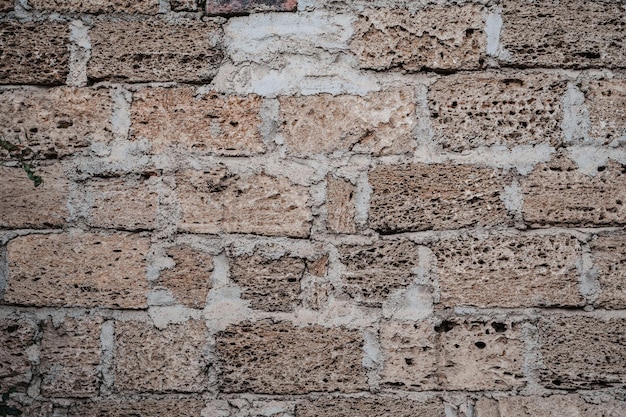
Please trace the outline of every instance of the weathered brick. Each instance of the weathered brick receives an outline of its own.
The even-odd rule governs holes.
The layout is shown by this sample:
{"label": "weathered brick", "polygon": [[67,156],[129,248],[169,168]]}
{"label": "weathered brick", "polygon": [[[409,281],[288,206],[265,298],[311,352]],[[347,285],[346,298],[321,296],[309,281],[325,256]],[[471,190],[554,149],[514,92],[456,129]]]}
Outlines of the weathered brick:
{"label": "weathered brick", "polygon": [[581,247],[576,237],[565,235],[544,236],[540,235],[521,235],[522,236],[474,237],[466,236],[461,238],[440,240],[432,249],[437,258],[438,280],[441,291],[441,302],[445,307],[468,306],[484,307],[584,306],[586,302],[578,289],[579,274],[577,268],[581,261]]}
{"label": "weathered brick", "polygon": [[519,145],[528,145],[546,142],[556,146],[562,143],[563,135],[560,127],[563,115],[561,101],[566,88],[566,82],[558,77],[542,74],[510,74],[482,73],[453,75],[441,78],[430,87],[429,96],[429,105],[435,141],[448,151],[461,151],[479,147],[501,144],[511,147]]}
{"label": "weathered brick", "polygon": [[595,304],[604,308],[614,308],[621,309],[626,308],[626,236],[622,235],[617,235],[613,236],[599,236],[594,238],[590,245],[594,266],[597,272],[597,278],[600,284],[601,292],[597,299],[595,300]]}
{"label": "weathered brick", "polygon": [[564,157],[558,157],[549,162],[537,165],[528,177],[523,178],[520,182],[523,193],[523,218],[534,226],[553,225],[600,226],[626,224],[626,189],[623,185],[626,180],[626,167],[610,160],[605,166],[599,168],[597,173],[592,177],[578,171],[575,165]]}
{"label": "weathered brick", "polygon": [[248,233],[273,236],[307,237],[310,231],[311,219],[311,212],[307,204],[309,196],[306,187],[293,185],[285,178],[278,179],[262,174],[246,178],[230,174],[224,168],[218,168],[211,171],[184,171],[177,174],[177,189],[182,212],[180,229],[196,233]]}
{"label": "weathered brick", "polygon": [[12,396],[6,403],[8,407],[12,407],[20,411],[23,417],[54,417],[53,412],[54,408],[53,403],[45,400],[41,401],[33,400],[27,397],[23,397]]}
{"label": "weathered brick", "polygon": [[297,97],[280,97],[282,128],[289,153],[301,156],[319,153],[329,153],[337,151],[352,151],[372,153],[378,155],[408,153],[413,150],[412,132],[417,122],[415,111],[415,92],[410,89],[369,93],[366,97],[344,95],[338,96],[327,94]]}
{"label": "weathered brick", "polygon": [[525,67],[559,67],[574,68],[605,67],[612,68],[626,66],[626,43],[624,39],[624,27],[626,20],[622,4],[618,1],[592,1],[564,0],[557,2],[528,2],[524,0],[513,0],[502,3],[503,25],[500,40],[501,44],[508,52],[502,63]]}
{"label": "weathered brick", "polygon": [[212,257],[203,252],[184,245],[180,245],[166,249],[167,255],[172,258],[176,265],[173,268],[162,270],[159,277],[155,282],[156,285],[166,288],[173,296],[176,301],[188,307],[195,308],[202,308],[205,306],[208,293],[211,288],[211,273],[213,270],[213,264]]}
{"label": "weathered brick", "polygon": [[596,404],[586,403],[580,396],[573,394],[567,395],[553,395],[549,397],[533,396],[524,397],[518,396],[501,398],[497,400],[487,399],[482,399],[478,400],[475,407],[476,417],[504,417],[513,416],[520,417],[553,416],[606,417],[618,417],[623,415],[626,411],[626,404],[615,401],[608,401],[604,400],[601,404]]}
{"label": "weathered brick", "polygon": [[72,0],[30,0],[28,5],[37,10],[41,10],[65,13],[70,12],[93,13],[131,13],[156,14],[159,10],[159,0],[140,0],[136,1],[126,0],[104,0],[94,1]]}
{"label": "weathered brick", "polygon": [[355,201],[356,187],[345,180],[327,176],[327,183],[326,197],[327,201],[327,224],[329,231],[336,233],[354,233],[357,231],[355,221],[356,210]]}
{"label": "weathered brick", "polygon": [[104,400],[95,402],[81,403],[74,404],[69,408],[68,417],[105,417],[109,416],[128,417],[146,417],[174,415],[193,417],[200,417],[205,404],[203,400],[194,398],[179,398],[175,399],[144,399],[135,401],[115,400]]}
{"label": "weathered brick", "polygon": [[371,69],[382,70],[392,68],[400,68],[407,71],[438,70],[442,71],[479,69],[484,61],[486,50],[486,36],[484,30],[484,17],[480,7],[475,5],[460,6],[432,7],[420,10],[413,15],[406,10],[392,9],[365,10],[355,24],[355,33],[350,48],[359,60],[361,67]]}
{"label": "weathered brick", "polygon": [[149,249],[149,239],[130,234],[101,235],[88,233],[71,234],[31,235],[18,237],[9,242],[7,249],[8,273],[5,301],[14,304],[37,306],[68,306],[123,308],[146,308],[147,283],[145,258]]}
{"label": "weathered brick", "polygon": [[377,396],[375,397],[361,397],[357,398],[343,397],[332,398],[328,397],[324,397],[311,401],[302,401],[296,405],[296,415],[299,417],[328,417],[332,416],[351,417],[369,416],[386,417],[445,417],[444,405],[440,399],[436,399],[422,402],[403,398],[394,398]]}
{"label": "weathered brick", "polygon": [[115,383],[118,390],[141,391],[152,391],[201,392],[206,389],[208,377],[207,368],[208,364],[204,355],[207,348],[208,331],[203,321],[190,320],[179,324],[170,324],[165,330],[159,330],[151,325],[139,322],[117,322],[115,326],[116,342],[116,376]]}
{"label": "weathered brick", "polygon": [[223,58],[222,43],[223,31],[217,23],[194,20],[181,20],[170,24],[158,19],[138,21],[109,21],[96,23],[90,31],[92,49],[87,71],[88,78],[93,81],[108,80],[131,82],[164,81],[195,82],[210,82],[215,74]]}
{"label": "weathered brick", "polygon": [[172,10],[175,11],[197,11],[198,9],[198,1],[196,0],[170,0],[170,5]]}
{"label": "weathered brick", "polygon": [[617,141],[626,141],[626,80],[613,79],[615,80],[606,80],[589,82],[585,87],[585,101],[589,111],[589,115],[591,124],[590,129],[590,135],[600,143],[607,144]]}
{"label": "weathered brick", "polygon": [[0,321],[0,350],[0,386],[3,390],[23,384],[27,384],[31,380],[32,374],[31,367],[31,363],[28,356],[28,349],[35,346],[37,333],[37,327],[35,323],[24,319],[10,318],[2,318]]}
{"label": "weathered brick", "polygon": [[102,325],[102,319],[98,317],[78,319],[67,318],[57,327],[49,320],[44,328],[41,344],[41,362],[40,369],[42,376],[41,390],[44,396],[59,397],[90,397],[98,394],[99,388],[99,368],[101,347],[100,340]]}
{"label": "weathered brick", "polygon": [[444,164],[412,164],[408,165],[389,165],[376,167],[370,172],[369,179],[372,190],[370,205],[370,227],[382,233],[390,233],[410,231],[453,229],[474,226],[490,227],[500,225],[510,225],[512,222],[501,198],[505,185],[510,184],[510,175],[497,170],[482,167]]}
{"label": "weathered brick", "polygon": [[43,84],[50,85],[63,84],[69,72],[69,29],[67,24],[51,23],[35,23],[1,22],[0,27],[0,84]]}
{"label": "weathered brick", "polygon": [[222,375],[222,392],[248,392],[275,394],[302,394],[315,391],[329,391],[354,392],[368,388],[365,370],[361,363],[363,340],[357,331],[340,328],[326,328],[319,326],[297,327],[285,322],[273,323],[268,320],[254,323],[245,323],[229,327],[217,335],[217,355],[220,360]]}
{"label": "weathered brick", "polygon": [[43,178],[45,182],[36,188],[21,167],[10,168],[6,167],[0,167],[0,213],[0,228],[42,228],[59,227],[64,225],[69,214],[67,209],[68,189],[68,181],[59,166],[52,166],[48,167],[35,167],[33,172]]}
{"label": "weathered brick", "polygon": [[110,142],[113,138],[111,122],[112,112],[112,100],[107,90],[96,90],[88,88],[54,88],[52,89],[14,89],[0,90],[0,134],[8,141],[19,138],[20,142],[29,147],[42,158],[49,159],[67,156],[87,148],[94,142]]}
{"label": "weathered brick", "polygon": [[14,9],[14,3],[16,3],[12,0],[0,0],[0,12],[5,12],[10,11]]}
{"label": "weathered brick", "polygon": [[194,152],[207,153],[216,153],[222,155],[250,155],[264,152],[265,148],[259,130],[261,123],[259,112],[261,108],[261,98],[254,95],[244,97],[224,96],[212,93],[196,97],[195,88],[148,88],[135,93],[131,110],[132,118],[131,137],[144,137],[150,140],[153,145],[153,151],[162,152],[171,146]]}
{"label": "weathered brick", "polygon": [[289,12],[296,11],[297,7],[297,0],[206,0],[206,13],[209,15],[234,15],[261,12]]}

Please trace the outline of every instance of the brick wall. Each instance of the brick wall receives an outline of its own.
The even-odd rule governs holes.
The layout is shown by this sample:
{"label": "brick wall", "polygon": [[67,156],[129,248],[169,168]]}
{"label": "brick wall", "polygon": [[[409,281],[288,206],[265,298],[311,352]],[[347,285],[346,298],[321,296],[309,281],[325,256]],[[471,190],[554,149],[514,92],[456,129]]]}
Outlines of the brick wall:
{"label": "brick wall", "polygon": [[501,1],[299,0],[137,0],[0,0],[0,134],[8,140],[18,138],[40,154],[36,170],[46,181],[37,189],[5,154],[0,169],[0,391],[16,388],[8,403],[28,416],[414,416],[463,417],[554,416],[625,416],[626,410],[626,5],[622,0]]}

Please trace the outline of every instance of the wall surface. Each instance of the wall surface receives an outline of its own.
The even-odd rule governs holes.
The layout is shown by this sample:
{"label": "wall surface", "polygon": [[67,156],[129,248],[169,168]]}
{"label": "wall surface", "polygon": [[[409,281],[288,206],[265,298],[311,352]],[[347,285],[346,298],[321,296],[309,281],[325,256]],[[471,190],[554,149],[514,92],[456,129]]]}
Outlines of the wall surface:
{"label": "wall surface", "polygon": [[5,156],[0,170],[0,392],[15,388],[7,404],[30,416],[409,416],[413,417],[626,416],[626,1],[299,0],[208,0],[200,5],[193,0],[0,0],[0,135],[38,151],[36,170],[46,181],[36,190],[16,163]]}

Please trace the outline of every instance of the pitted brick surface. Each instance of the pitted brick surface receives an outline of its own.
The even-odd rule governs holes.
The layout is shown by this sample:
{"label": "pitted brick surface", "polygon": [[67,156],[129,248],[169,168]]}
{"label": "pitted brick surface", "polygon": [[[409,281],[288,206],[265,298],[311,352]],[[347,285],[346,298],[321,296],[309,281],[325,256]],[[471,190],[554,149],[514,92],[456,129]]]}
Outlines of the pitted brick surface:
{"label": "pitted brick surface", "polygon": [[626,413],[626,404],[618,401],[607,401],[606,399],[599,404],[587,403],[580,396],[573,394],[567,395],[554,395],[547,397],[543,397],[536,395],[526,397],[516,396],[501,398],[497,400],[483,399],[478,400],[475,407],[476,417],[504,417],[509,416],[524,417],[547,416],[569,416],[592,417],[618,417]]}
{"label": "pitted brick surface", "polygon": [[18,318],[2,318],[0,321],[0,350],[0,386],[5,389],[28,383],[31,379],[32,375],[31,368],[31,362],[28,357],[27,350],[36,344],[37,330],[37,325],[29,320]]}
{"label": "pitted brick surface", "polygon": [[204,400],[199,399],[181,398],[171,399],[168,398],[164,399],[147,399],[134,401],[122,400],[105,400],[80,404],[75,404],[70,407],[68,413],[68,417],[103,417],[107,416],[130,417],[151,417],[161,415],[178,415],[190,417],[200,417],[202,410],[205,406]]}
{"label": "pitted brick surface", "polygon": [[162,270],[159,277],[155,282],[155,285],[165,288],[171,293],[176,301],[188,307],[195,308],[204,308],[208,294],[211,287],[211,274],[213,270],[213,262],[211,256],[201,251],[197,250],[185,245],[181,245],[166,249],[167,254],[176,264],[173,268]]}
{"label": "pitted brick surface", "polygon": [[626,141],[626,80],[615,79],[590,82],[585,86],[585,97],[588,108],[591,125],[590,134],[592,138],[603,144],[610,144],[616,141]]}
{"label": "pitted brick surface", "polygon": [[412,417],[416,416],[425,417],[445,417],[445,407],[441,400],[437,399],[423,402],[411,400],[404,398],[393,398],[377,396],[368,398],[323,398],[312,401],[305,401],[301,402],[296,405],[296,415],[299,417],[328,417],[332,416],[353,417],[369,416],[386,417]]}
{"label": "pitted brick surface", "polygon": [[347,181],[342,179],[337,179],[330,176],[327,179],[327,188],[326,192],[327,206],[327,224],[330,231],[336,233],[356,233],[356,228],[355,220],[356,210],[355,202],[356,194],[356,187]]}
{"label": "pitted brick surface", "polygon": [[0,12],[4,12],[13,10],[15,2],[12,0],[0,0]]}
{"label": "pitted brick surface", "polygon": [[599,297],[595,300],[595,304],[603,308],[607,308],[622,309],[626,307],[626,235],[616,235],[614,236],[597,236],[590,244],[592,257],[594,266],[597,272],[597,277],[601,290]]}
{"label": "pitted brick surface", "polygon": [[297,0],[211,0],[206,0],[206,11],[208,15],[232,15],[263,12],[287,12],[296,11],[297,7]]}
{"label": "pitted brick surface", "polygon": [[68,12],[97,13],[132,13],[155,14],[159,11],[159,0],[139,0],[135,1],[129,0],[104,0],[94,1],[72,0],[30,0],[28,4],[37,10],[41,10],[59,12],[63,13]]}

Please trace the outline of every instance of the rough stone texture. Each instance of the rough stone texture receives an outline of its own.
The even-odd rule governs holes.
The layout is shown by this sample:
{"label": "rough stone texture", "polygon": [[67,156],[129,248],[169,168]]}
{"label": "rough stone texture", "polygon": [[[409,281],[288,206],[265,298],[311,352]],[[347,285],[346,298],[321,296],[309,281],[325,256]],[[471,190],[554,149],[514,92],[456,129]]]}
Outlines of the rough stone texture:
{"label": "rough stone texture", "polygon": [[467,227],[487,227],[511,224],[511,219],[501,199],[504,187],[510,183],[510,176],[498,170],[472,166],[441,164],[412,164],[408,165],[386,165],[377,167],[370,171],[369,180],[372,190],[370,205],[370,227],[381,233],[393,233],[405,231],[437,230],[452,229]]}
{"label": "rough stone texture", "polygon": [[296,415],[299,417],[328,417],[332,416],[351,417],[371,416],[384,417],[445,417],[445,410],[442,401],[438,399],[422,402],[411,400],[404,398],[396,398],[382,397],[381,396],[370,398],[334,398],[324,397],[311,401],[302,401],[296,405]]}
{"label": "rough stone texture", "polygon": [[523,343],[520,339],[518,326],[510,323],[473,321],[460,319],[452,319],[435,326],[426,322],[408,323],[386,322],[381,325],[380,336],[384,366],[381,372],[381,382],[386,385],[401,386],[410,390],[506,390],[524,385],[522,370],[523,358]]}
{"label": "rough stone texture", "polygon": [[245,14],[259,12],[289,12],[296,11],[297,7],[297,0],[206,0],[206,13],[209,15],[232,15]]}
{"label": "rough stone texture", "polygon": [[626,354],[626,320],[617,318],[604,320],[589,317],[579,316],[577,317],[544,317],[538,324],[541,353],[545,369],[541,369],[540,378],[545,387],[560,389],[591,389],[605,387],[614,385],[621,386],[626,382],[626,364],[623,359]]}
{"label": "rough stone texture", "polygon": [[306,187],[293,185],[285,178],[278,179],[262,174],[246,178],[233,175],[221,167],[210,171],[184,171],[177,174],[177,189],[183,217],[179,226],[182,230],[197,233],[248,233],[272,236],[308,237],[310,229],[311,212],[307,204],[309,196]]}
{"label": "rough stone texture", "polygon": [[195,20],[179,20],[174,25],[156,19],[140,21],[117,21],[97,22],[89,32],[92,48],[87,70],[88,78],[93,81],[104,80],[131,82],[164,81],[195,82],[210,82],[217,71],[223,57],[221,46],[223,34],[221,27],[215,23]]}
{"label": "rough stone texture", "polygon": [[381,240],[372,245],[348,246],[342,246],[338,248],[340,261],[347,267],[341,277],[344,282],[343,288],[350,296],[367,305],[380,306],[385,299],[396,290],[404,288],[413,282],[412,269],[419,266],[418,245],[408,240],[391,241]]}
{"label": "rough stone texture", "polygon": [[242,290],[241,299],[250,300],[251,308],[264,311],[274,312],[278,311],[289,312],[294,310],[294,306],[298,304],[301,287],[301,280],[306,268],[304,259],[284,256],[278,259],[270,259],[257,255],[233,258],[230,264],[231,278]]}
{"label": "rough stone texture", "polygon": [[52,85],[64,83],[69,72],[69,29],[67,24],[51,23],[33,23],[29,22],[21,23],[9,21],[0,23],[0,84],[39,84]]}
{"label": "rough stone texture", "polygon": [[0,350],[0,386],[4,391],[10,387],[28,383],[31,379],[32,375],[31,368],[31,363],[28,356],[28,349],[36,344],[37,326],[32,322],[28,320],[15,318],[2,318],[0,321]]}
{"label": "rough stone texture", "polygon": [[568,417],[572,416],[583,417],[622,417],[626,411],[626,405],[615,401],[605,401],[600,404],[589,404],[577,395],[571,394],[569,395],[553,395],[549,397],[532,396],[526,397],[517,396],[501,398],[497,400],[483,399],[478,400],[475,407],[476,417],[506,417],[510,416],[523,417],[548,416],[553,417]]}
{"label": "rough stone texture", "polygon": [[319,326],[297,327],[285,322],[273,323],[269,321],[261,321],[230,326],[216,337],[216,350],[221,366],[222,392],[249,392],[272,394],[302,394],[315,391],[329,391],[352,392],[368,389],[366,374],[362,364],[362,352],[363,340],[357,331],[340,328],[326,328]]}
{"label": "rough stone texture", "polygon": [[198,9],[198,2],[195,0],[170,0],[170,5],[172,10],[175,11],[197,11]]}
{"label": "rough stone texture", "polygon": [[178,399],[147,399],[135,401],[122,401],[106,400],[86,403],[82,404],[78,403],[71,406],[68,412],[68,417],[106,417],[110,416],[125,417],[145,417],[178,415],[180,416],[197,417],[201,417],[201,412],[205,405],[203,400],[199,399],[183,398],[185,399],[176,398]]}
{"label": "rough stone texture", "polygon": [[547,163],[537,165],[528,177],[523,178],[520,182],[523,193],[523,216],[525,220],[535,226],[550,225],[600,226],[617,225],[626,223],[626,189],[623,185],[626,181],[626,167],[612,161],[599,168],[597,173],[592,177],[579,172],[574,164],[563,157],[558,157]]}
{"label": "rough stone texture", "polygon": [[19,397],[13,396],[7,401],[7,405],[20,411],[22,417],[55,417],[53,413],[54,407],[52,402],[33,400],[29,398]]}
{"label": "rough stone texture", "polygon": [[524,67],[577,68],[600,67],[624,67],[626,63],[626,42],[624,38],[624,28],[626,21],[623,5],[620,1],[592,1],[564,0],[557,2],[528,2],[524,0],[515,0],[502,3],[503,24],[500,40],[501,44],[508,52],[501,63]]}
{"label": "rough stone texture", "polygon": [[208,379],[207,370],[208,364],[204,356],[208,345],[208,331],[203,321],[190,320],[179,324],[169,324],[165,330],[159,330],[148,324],[137,322],[117,322],[115,326],[116,342],[116,374],[115,383],[118,390],[143,391],[203,392],[206,388]]}
{"label": "rough stone texture", "polygon": [[441,78],[430,87],[429,96],[429,109],[436,142],[446,150],[457,152],[483,146],[502,144],[510,147],[548,142],[555,147],[562,142],[561,122],[563,115],[561,101],[566,88],[566,82],[558,77],[542,74],[509,74],[482,73],[453,75]]}
{"label": "rough stone texture", "polygon": [[503,236],[485,238],[471,237],[441,240],[432,249],[437,258],[438,280],[441,291],[441,303],[448,307],[465,306],[488,307],[583,306],[587,303],[578,290],[579,273],[577,269],[581,262],[581,247],[576,237],[565,235],[546,236],[538,235],[523,235],[512,237]]}
{"label": "rough stone texture", "polygon": [[214,153],[222,155],[251,155],[264,152],[265,148],[259,131],[260,119],[261,98],[255,95],[243,97],[207,94],[197,98],[193,88],[148,88],[140,91],[134,95],[131,109],[133,120],[131,135],[135,137],[144,137],[152,141],[154,152],[164,152],[171,146],[194,152],[205,153]]}
{"label": "rough stone texture", "polygon": [[37,10],[41,10],[65,13],[66,12],[97,13],[131,13],[156,14],[159,10],[159,0],[140,0],[136,1],[128,0],[99,0],[95,1],[73,0],[29,0],[29,5]]}
{"label": "rough stone texture", "polygon": [[14,9],[14,3],[16,3],[12,0],[0,0],[0,12],[5,12],[10,11]]}
{"label": "rough stone texture", "polygon": [[486,49],[486,39],[483,14],[480,6],[474,5],[462,6],[432,7],[417,11],[414,15],[405,10],[391,9],[365,10],[355,24],[355,34],[350,45],[351,50],[358,58],[362,68],[381,70],[397,67],[409,71],[435,70],[441,71],[478,69],[483,65]]}
{"label": "rough stone texture", "polygon": [[604,144],[608,144],[614,141],[622,142],[626,142],[626,80],[613,79],[593,82],[589,82],[586,86],[585,101],[588,108],[591,125],[590,133],[591,137]]}
{"label": "rough stone texture", "polygon": [[149,248],[149,239],[130,234],[101,235],[88,233],[76,233],[72,234],[30,235],[18,237],[10,241],[7,248],[8,272],[5,301],[14,304],[34,306],[59,306],[125,308],[146,308],[147,279],[145,258]]}
{"label": "rough stone texture", "polygon": [[594,266],[597,272],[597,278],[600,284],[601,292],[595,302],[597,306],[604,308],[621,309],[626,308],[626,235],[617,235],[615,236],[599,236],[594,238],[590,245]]}
{"label": "rough stone texture", "polygon": [[63,226],[69,214],[67,209],[68,189],[68,181],[59,166],[33,168],[34,172],[45,180],[39,187],[35,187],[21,167],[10,168],[6,167],[0,167],[0,213],[0,228],[47,228]]}
{"label": "rough stone texture", "polygon": [[355,201],[356,187],[345,180],[327,176],[327,183],[326,195],[327,205],[327,226],[330,231],[334,233],[357,233],[355,221],[356,210]]}
{"label": "rough stone texture", "polygon": [[22,144],[27,146],[37,153],[39,158],[47,159],[58,158],[70,155],[87,148],[94,142],[109,142],[113,137],[111,131],[112,101],[108,90],[94,90],[87,88],[76,89],[72,88],[26,89],[14,89],[0,90],[0,135],[9,141],[17,142],[17,137]]}
{"label": "rough stone texture", "polygon": [[364,97],[344,95],[338,96],[327,94],[297,97],[279,97],[282,127],[288,152],[295,155],[304,156],[319,153],[329,153],[337,151],[351,151],[371,153],[379,155],[408,153],[413,150],[412,131],[416,125],[415,106],[416,97],[413,90],[409,88],[402,90],[394,90],[371,93]]}
{"label": "rough stone texture", "polygon": [[101,347],[100,338],[102,326],[102,318],[98,317],[79,319],[67,318],[56,328],[50,320],[45,324],[41,346],[41,361],[40,370],[43,376],[41,388],[43,396],[60,397],[88,397],[99,394],[99,368]]}

